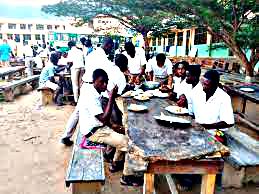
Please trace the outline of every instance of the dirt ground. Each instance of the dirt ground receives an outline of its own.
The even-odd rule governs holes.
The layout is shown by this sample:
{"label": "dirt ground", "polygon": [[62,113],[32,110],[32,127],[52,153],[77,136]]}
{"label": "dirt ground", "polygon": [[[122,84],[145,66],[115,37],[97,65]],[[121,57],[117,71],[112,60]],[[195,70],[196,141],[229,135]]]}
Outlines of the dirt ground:
{"label": "dirt ground", "polygon": [[[14,102],[2,102],[0,105],[0,126],[1,124],[0,136],[0,194],[66,194],[71,193],[71,189],[65,187],[64,179],[66,174],[67,166],[71,156],[72,148],[68,148],[60,144],[60,138],[63,132],[67,120],[74,107],[67,105],[63,107],[59,107],[51,106],[43,108],[39,108],[39,95],[37,91],[33,91],[26,95],[18,97]],[[110,174],[106,168],[106,175],[107,179],[103,193],[120,193],[137,194],[142,192],[142,188],[131,188],[120,186],[119,181],[121,173]],[[216,193],[227,193],[231,194],[240,193],[238,194],[258,193],[255,184],[241,189],[228,189]]]}

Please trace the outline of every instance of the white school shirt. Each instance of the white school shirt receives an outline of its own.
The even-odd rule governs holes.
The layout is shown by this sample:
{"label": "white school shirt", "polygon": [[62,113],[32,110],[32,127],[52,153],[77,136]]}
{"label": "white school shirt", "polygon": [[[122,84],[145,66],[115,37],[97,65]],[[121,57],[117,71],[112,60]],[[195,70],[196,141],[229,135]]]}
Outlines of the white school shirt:
{"label": "white school shirt", "polygon": [[92,79],[93,72],[97,69],[103,69],[107,73],[109,69],[113,65],[111,61],[109,61],[107,57],[108,57],[105,52],[102,48],[99,47],[97,48],[86,57],[86,60],[85,73],[82,78],[84,82],[90,82],[94,81]]}
{"label": "white school shirt", "polygon": [[187,84],[186,81],[186,77],[182,82],[180,77],[175,77],[173,78],[174,82],[174,92],[177,93],[177,98],[181,97],[179,96],[186,93],[192,89],[192,85],[191,84]]}
{"label": "white school shirt", "polygon": [[68,55],[67,60],[69,62],[73,62],[73,64],[71,68],[72,69],[80,68],[84,67],[84,59],[83,52],[79,49],[74,46],[75,47],[70,48],[72,49],[68,51]]}
{"label": "white school shirt", "polygon": [[79,111],[79,118],[80,132],[84,135],[88,134],[93,127],[98,127],[103,126],[103,123],[96,118],[95,116],[103,113],[103,110],[101,105],[101,101],[102,95],[97,92],[97,91],[92,84],[83,84],[80,96],[78,102],[77,107]]}
{"label": "white school shirt", "polygon": [[156,57],[154,57],[148,61],[146,69],[146,72],[150,72],[153,71],[154,76],[161,78],[165,78],[167,76],[172,74],[172,65],[171,61],[167,58],[166,59],[163,67],[160,68],[157,64],[157,62]]}
{"label": "white school shirt", "polygon": [[131,74],[139,74],[141,71],[141,67],[146,64],[147,64],[146,58],[145,57],[145,53],[143,49],[138,47],[135,47],[135,52],[136,50],[135,57],[133,58],[127,54],[127,52],[125,51],[121,54],[123,54],[127,57],[128,61],[128,68]]}
{"label": "white school shirt", "polygon": [[33,57],[33,51],[31,47],[32,46],[27,45],[25,47],[24,45],[23,52],[25,55],[25,57]]}
{"label": "white school shirt", "polygon": [[197,85],[188,92],[185,93],[186,98],[188,103],[188,111],[190,115],[194,115],[194,110],[198,110],[199,106],[198,108],[199,105],[196,103],[197,104],[193,104],[193,96],[197,95],[201,93],[204,93],[203,88],[201,83],[199,82]]}
{"label": "white school shirt", "polygon": [[196,92],[192,94],[193,114],[194,112],[196,122],[200,123],[201,124],[211,124],[223,121],[230,125],[235,123],[234,122],[234,118],[231,100],[230,96],[220,88],[217,88],[214,94],[206,102],[206,94],[204,91],[200,92]]}

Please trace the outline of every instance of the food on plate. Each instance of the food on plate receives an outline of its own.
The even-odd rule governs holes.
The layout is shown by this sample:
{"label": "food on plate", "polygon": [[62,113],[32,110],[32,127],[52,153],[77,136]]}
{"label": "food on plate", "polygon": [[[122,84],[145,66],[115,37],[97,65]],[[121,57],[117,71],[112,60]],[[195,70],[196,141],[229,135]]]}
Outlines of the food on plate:
{"label": "food on plate", "polygon": [[134,99],[141,100],[148,100],[149,98],[149,96],[145,94],[140,94],[136,96],[135,95]]}
{"label": "food on plate", "polygon": [[133,92],[134,91],[128,91],[121,96],[125,97],[131,97]]}
{"label": "food on plate", "polygon": [[131,104],[128,108],[129,110],[136,111],[140,111],[147,110],[147,107],[143,105]]}

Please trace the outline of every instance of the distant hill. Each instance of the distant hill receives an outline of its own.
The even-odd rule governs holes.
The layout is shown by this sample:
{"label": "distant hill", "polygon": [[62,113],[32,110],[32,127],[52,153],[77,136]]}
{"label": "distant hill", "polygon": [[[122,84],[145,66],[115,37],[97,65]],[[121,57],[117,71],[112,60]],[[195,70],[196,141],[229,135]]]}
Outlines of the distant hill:
{"label": "distant hill", "polygon": [[0,17],[8,18],[31,19],[62,19],[51,15],[45,14],[45,13],[41,11],[41,6],[12,6],[4,4],[0,4]]}

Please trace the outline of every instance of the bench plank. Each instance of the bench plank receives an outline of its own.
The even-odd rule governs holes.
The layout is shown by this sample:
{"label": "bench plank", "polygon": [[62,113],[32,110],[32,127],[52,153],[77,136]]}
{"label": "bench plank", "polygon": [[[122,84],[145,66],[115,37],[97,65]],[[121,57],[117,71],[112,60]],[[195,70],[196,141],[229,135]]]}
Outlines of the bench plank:
{"label": "bench plank", "polygon": [[78,133],[76,138],[76,142],[73,149],[73,153],[70,162],[67,173],[66,181],[66,186],[69,187],[70,183],[79,183],[88,182],[86,183],[95,182],[99,182],[104,183],[105,179],[104,164],[103,152],[102,149],[81,149],[80,146],[82,139],[82,135],[78,129]]}

